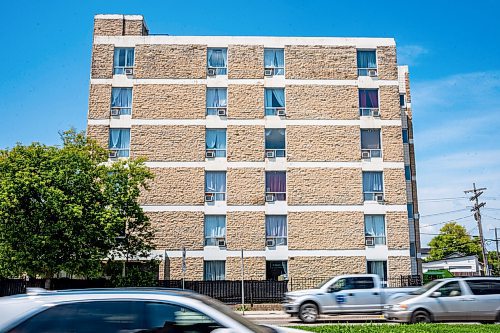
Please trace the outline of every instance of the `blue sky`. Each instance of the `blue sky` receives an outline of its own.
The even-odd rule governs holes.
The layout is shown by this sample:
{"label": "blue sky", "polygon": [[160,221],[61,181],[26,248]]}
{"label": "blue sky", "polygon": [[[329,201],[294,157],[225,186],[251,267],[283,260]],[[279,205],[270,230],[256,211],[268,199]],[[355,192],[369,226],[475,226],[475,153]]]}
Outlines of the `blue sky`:
{"label": "blue sky", "polygon": [[[494,237],[488,229],[500,226],[500,112],[500,29],[497,22],[500,3],[495,1],[456,2],[442,1],[343,1],[217,1],[215,8],[212,1],[107,1],[99,0],[67,1],[11,1],[3,3],[3,30],[0,35],[2,74],[0,82],[0,148],[11,147],[18,141],[26,144],[36,141],[48,144],[59,144],[58,132],[72,126],[85,130],[88,96],[93,17],[97,13],[143,14],[151,33],[181,35],[241,35],[395,37],[398,47],[398,63],[410,65],[420,207],[422,225],[440,223],[457,218],[474,235],[479,231],[465,206],[471,206],[463,193],[475,181],[478,186],[489,188],[483,197],[487,202],[483,215],[484,228],[488,238]],[[438,230],[441,225],[422,227],[422,239],[425,244]],[[460,209],[454,213],[439,214]]]}

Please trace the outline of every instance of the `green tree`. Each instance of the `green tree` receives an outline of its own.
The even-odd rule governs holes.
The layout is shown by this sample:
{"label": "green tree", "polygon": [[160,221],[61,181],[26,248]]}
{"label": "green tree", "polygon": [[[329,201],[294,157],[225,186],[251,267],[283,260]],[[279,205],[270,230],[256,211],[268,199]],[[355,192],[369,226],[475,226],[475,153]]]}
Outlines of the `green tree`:
{"label": "green tree", "polygon": [[481,259],[481,248],[478,239],[474,238],[474,239],[469,235],[464,227],[455,222],[451,222],[444,225],[440,230],[440,234],[432,239],[429,244],[430,248],[430,252],[427,261],[440,260],[454,253],[460,253],[466,255],[478,255]]}
{"label": "green tree", "polygon": [[63,143],[62,147],[44,145],[37,143],[25,146],[18,144],[14,148],[0,151],[0,276],[17,276],[23,274],[50,278],[60,271],[86,276],[101,275],[103,259],[113,259],[113,253],[121,256],[125,250],[119,236],[125,236],[129,241],[125,249],[134,255],[142,255],[150,249],[149,221],[137,202],[140,191],[152,176],[140,159],[107,164],[107,151],[92,140],[87,139],[84,134],[71,130],[61,134]]}
{"label": "green tree", "polygon": [[489,251],[488,254],[488,262],[489,266],[491,269],[491,275],[498,276],[500,276],[500,261],[497,259],[499,258],[497,252],[495,251]]}

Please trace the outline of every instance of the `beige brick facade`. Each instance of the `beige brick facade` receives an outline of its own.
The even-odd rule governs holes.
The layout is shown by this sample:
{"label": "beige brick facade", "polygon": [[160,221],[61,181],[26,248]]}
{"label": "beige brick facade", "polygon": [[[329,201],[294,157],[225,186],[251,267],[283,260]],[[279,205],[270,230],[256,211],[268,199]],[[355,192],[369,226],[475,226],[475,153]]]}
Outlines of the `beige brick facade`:
{"label": "beige brick facade", "polygon": [[227,148],[227,157],[228,161],[263,161],[265,153],[264,144],[264,126],[229,125],[227,128],[227,141],[230,143]]}
{"label": "beige brick facade", "polygon": [[[204,262],[203,258],[199,257],[189,257],[189,250],[187,253],[185,279],[188,280],[203,280],[204,275]],[[164,268],[165,272],[164,276],[168,279],[175,280],[179,280],[183,278],[182,267],[182,258],[178,257],[167,258]]]}
{"label": "beige brick facade", "polygon": [[135,49],[135,78],[142,78],[187,79],[199,79],[206,78],[206,56],[207,48],[203,45],[180,45],[158,44],[138,44]]}
{"label": "beige brick facade", "polygon": [[265,201],[265,173],[264,169],[254,168],[232,168],[227,170],[227,205],[264,205]]}
{"label": "beige brick facade", "polygon": [[357,61],[356,48],[353,46],[331,46],[309,45],[290,45],[285,47],[285,61],[286,67],[285,74],[287,79],[325,79],[348,80],[357,80]]}
{"label": "beige brick facade", "polygon": [[387,240],[387,245],[389,249],[409,249],[409,230],[407,212],[387,212],[385,217]]}
{"label": "beige brick facade", "polygon": [[407,202],[406,197],[406,184],[405,180],[404,169],[384,169],[383,178],[384,176],[384,199],[386,204],[391,205],[406,205]]}
{"label": "beige brick facade", "polygon": [[364,249],[364,217],[362,212],[290,212],[288,215],[288,246],[290,250],[326,250],[349,249]]}
{"label": "beige brick facade", "polygon": [[123,35],[123,19],[94,19],[94,36],[119,36]]}
{"label": "beige brick facade", "polygon": [[381,119],[386,120],[388,119],[393,120],[397,120],[401,119],[401,115],[399,97],[399,91],[398,86],[380,86],[379,93],[380,98],[379,105]]}
{"label": "beige brick facade", "polygon": [[264,77],[264,47],[261,45],[229,45],[228,50],[228,79],[258,79]]}
{"label": "beige brick facade", "polygon": [[357,205],[362,204],[362,176],[361,169],[347,168],[289,168],[287,174],[288,205]]}
{"label": "beige brick facade", "polygon": [[226,217],[227,243],[227,250],[264,250],[265,246],[265,216],[264,212],[228,212]]}
{"label": "beige brick facade", "polygon": [[140,200],[141,204],[150,205],[200,205],[204,203],[204,168],[150,168],[154,175],[154,179],[149,182],[149,190],[145,191],[141,194]]}
{"label": "beige brick facade", "polygon": [[133,92],[133,118],[144,119],[199,119],[205,117],[206,109],[206,90],[205,85],[184,84],[157,84],[151,85],[140,84],[134,85]]}
{"label": "beige brick facade", "polygon": [[147,214],[150,219],[154,236],[153,243],[156,249],[173,250],[178,251],[184,247],[188,250],[202,250],[204,243],[204,216],[203,212],[188,212],[183,211],[179,212],[148,212]]}
{"label": "beige brick facade", "polygon": [[142,20],[125,20],[124,23],[124,35],[134,35],[136,36],[147,35],[148,33],[144,25]]}
{"label": "beige brick facade", "polygon": [[[243,262],[244,264],[244,280],[264,280],[266,277],[266,257],[245,257]],[[241,280],[241,257],[228,257],[226,261],[226,280]],[[246,295],[248,300],[250,295]]]}
{"label": "beige brick facade", "polygon": [[411,275],[411,270],[410,257],[406,256],[389,256],[388,259],[387,263],[388,277],[391,278],[397,278],[402,275]]}
{"label": "beige brick facade", "polygon": [[402,129],[400,126],[383,126],[381,131],[382,139],[383,156],[383,160],[389,162],[403,162],[404,160],[403,150]]}
{"label": "beige brick facade", "polygon": [[359,119],[359,113],[358,90],[357,86],[317,85],[287,85],[285,90],[286,96],[286,107],[287,119],[340,119],[344,120],[351,119]]}
{"label": "beige brick facade", "polygon": [[170,126],[141,125],[139,126],[132,126],[131,133],[131,157],[145,157],[150,161],[173,161],[177,162],[194,161],[205,161],[205,126],[180,126],[182,125]]}
{"label": "beige brick facade", "polygon": [[378,46],[377,51],[378,75],[379,79],[386,80],[398,80],[398,73],[396,53],[396,46]]}
{"label": "beige brick facade", "polygon": [[231,119],[251,119],[264,118],[264,87],[260,85],[242,85],[230,84],[228,87],[228,117]]}
{"label": "beige brick facade", "polygon": [[110,119],[110,114],[111,96],[112,86],[104,84],[91,84],[90,88],[89,103],[88,119]]}
{"label": "beige brick facade", "polygon": [[114,46],[110,44],[94,44],[92,50],[91,73],[91,78],[96,79],[103,79],[112,78],[113,74],[113,64],[114,50]]}
{"label": "beige brick facade", "polygon": [[318,256],[302,257],[297,256],[295,257],[290,257],[288,263],[289,275],[292,279],[325,277],[326,278],[344,274],[353,274],[366,273],[366,261],[365,257],[357,256],[351,256],[347,257],[343,256],[332,257]]}
{"label": "beige brick facade", "polygon": [[288,161],[294,162],[299,161],[354,161],[360,160],[360,126],[287,126],[286,133],[287,147],[287,155]]}
{"label": "beige brick facade", "polygon": [[103,147],[107,149],[109,144],[109,126],[97,125],[88,125],[87,130],[87,137],[95,140]]}

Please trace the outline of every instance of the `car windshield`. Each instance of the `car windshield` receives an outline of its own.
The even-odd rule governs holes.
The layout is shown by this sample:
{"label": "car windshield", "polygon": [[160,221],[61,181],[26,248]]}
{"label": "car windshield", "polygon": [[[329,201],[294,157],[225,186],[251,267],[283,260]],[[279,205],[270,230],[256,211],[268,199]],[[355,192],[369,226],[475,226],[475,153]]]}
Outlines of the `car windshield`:
{"label": "car windshield", "polygon": [[435,280],[428,283],[422,287],[416,290],[409,293],[409,295],[421,295],[428,291],[439,283],[443,281],[440,280]]}
{"label": "car windshield", "polygon": [[230,308],[224,304],[214,299],[199,295],[200,296],[195,297],[202,302],[206,304],[220,312],[229,317],[243,326],[249,329],[253,332],[258,333],[275,333],[276,331],[269,327],[261,326],[256,324],[236,313]]}
{"label": "car windshield", "polygon": [[319,289],[326,285],[326,284],[332,280],[333,279],[330,278],[326,279],[319,284],[317,285],[316,289]]}

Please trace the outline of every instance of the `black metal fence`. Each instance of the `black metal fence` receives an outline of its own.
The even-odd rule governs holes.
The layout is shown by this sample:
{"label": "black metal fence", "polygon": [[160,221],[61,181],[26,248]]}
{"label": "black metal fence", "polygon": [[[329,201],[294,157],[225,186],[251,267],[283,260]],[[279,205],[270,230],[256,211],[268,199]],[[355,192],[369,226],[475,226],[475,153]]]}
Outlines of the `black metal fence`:
{"label": "black metal fence", "polygon": [[[332,278],[319,277],[315,278],[292,278],[287,281],[244,280],[244,289],[245,303],[251,304],[268,303],[280,303],[286,292],[290,291],[315,288],[322,283]],[[100,288],[111,288],[116,287],[110,280],[102,279],[78,279],[54,278],[49,281],[42,279],[0,279],[0,296],[4,296],[25,293],[27,288],[33,287],[44,288],[48,285],[48,289],[53,290]],[[184,288],[190,290],[209,296],[229,304],[237,304],[241,302],[241,281],[184,281]],[[403,276],[390,279],[386,284],[390,287],[398,287],[417,286],[421,285],[421,279],[417,276]],[[183,288],[182,280],[158,280],[147,285],[141,285],[141,287]]]}

